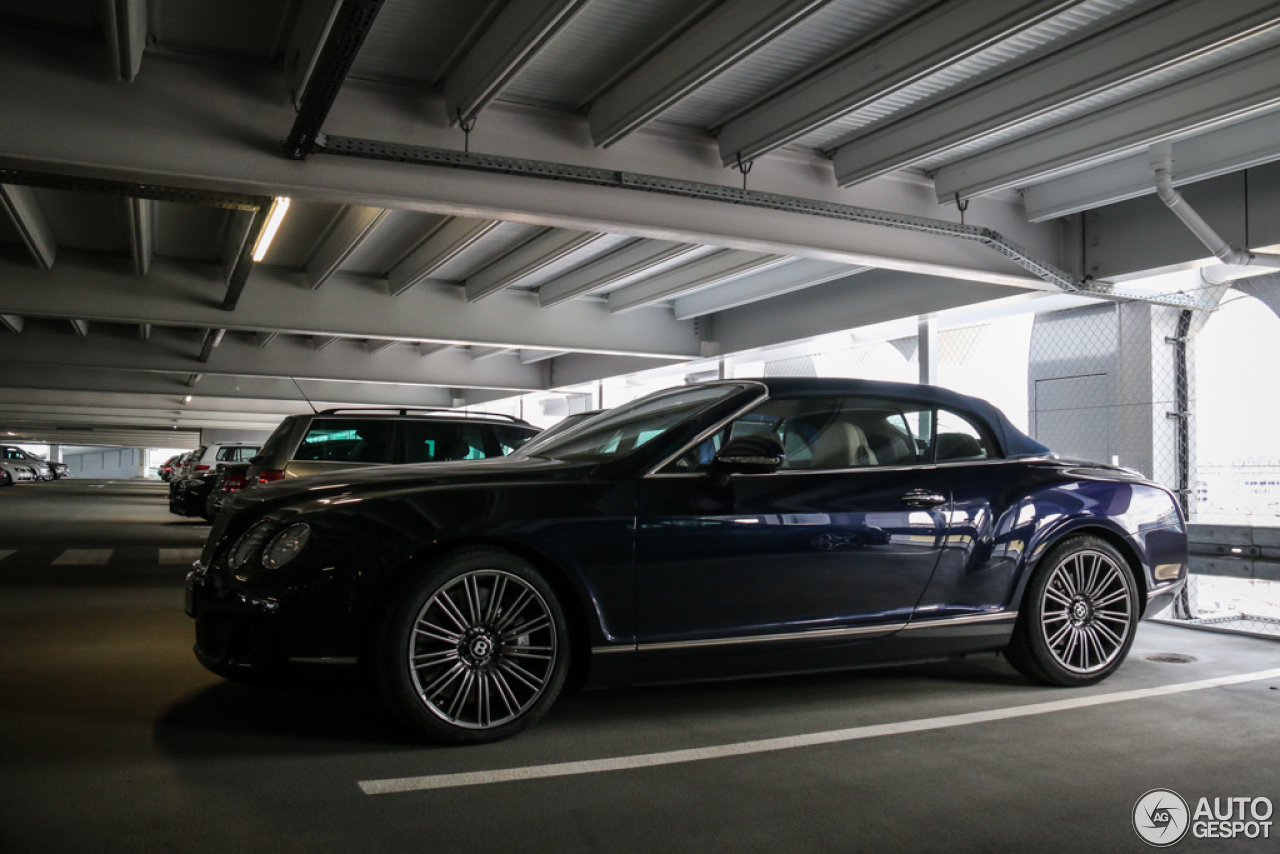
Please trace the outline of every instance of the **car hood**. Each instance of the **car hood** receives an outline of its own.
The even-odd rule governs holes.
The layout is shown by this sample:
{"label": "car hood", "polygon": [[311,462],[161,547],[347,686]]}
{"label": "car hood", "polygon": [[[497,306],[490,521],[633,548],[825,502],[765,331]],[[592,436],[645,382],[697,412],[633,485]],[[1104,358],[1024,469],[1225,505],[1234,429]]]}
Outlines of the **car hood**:
{"label": "car hood", "polygon": [[330,499],[338,495],[369,496],[430,488],[582,478],[595,465],[536,457],[503,457],[480,460],[408,464],[351,469],[335,474],[306,476],[250,488],[234,494],[229,503],[235,512],[258,506],[276,506],[299,500]]}

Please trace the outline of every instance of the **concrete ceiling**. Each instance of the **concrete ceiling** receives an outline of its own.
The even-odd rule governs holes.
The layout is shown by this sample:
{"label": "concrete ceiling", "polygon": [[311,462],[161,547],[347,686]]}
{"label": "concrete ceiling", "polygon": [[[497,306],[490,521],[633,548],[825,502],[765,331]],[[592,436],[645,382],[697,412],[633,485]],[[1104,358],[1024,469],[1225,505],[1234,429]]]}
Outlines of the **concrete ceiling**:
{"label": "concrete ceiling", "polygon": [[[313,403],[447,406],[557,388],[636,370],[1001,299],[1050,299],[1082,288],[1082,233],[1061,217],[1151,193],[1142,154],[1152,141],[1174,140],[1184,183],[1280,160],[1280,6],[1259,0],[954,0],[715,0],[697,5],[673,0],[294,0],[225,4],[154,0],[37,4],[0,4],[0,421],[29,429],[262,427]],[[277,196],[292,202],[262,259],[251,258]]]}

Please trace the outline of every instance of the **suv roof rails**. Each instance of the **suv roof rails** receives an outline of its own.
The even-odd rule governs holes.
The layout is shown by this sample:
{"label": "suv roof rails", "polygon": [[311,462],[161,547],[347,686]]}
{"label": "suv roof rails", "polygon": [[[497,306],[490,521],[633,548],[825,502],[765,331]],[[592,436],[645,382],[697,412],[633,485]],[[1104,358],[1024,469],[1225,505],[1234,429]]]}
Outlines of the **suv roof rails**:
{"label": "suv roof rails", "polygon": [[403,416],[420,413],[445,415],[455,417],[467,418],[474,417],[485,418],[504,419],[520,425],[527,425],[527,422],[514,416],[500,413],[459,411],[454,409],[439,407],[357,407],[355,408],[333,408],[320,411],[314,414],[324,415],[348,412],[364,413],[381,412],[392,412]]}

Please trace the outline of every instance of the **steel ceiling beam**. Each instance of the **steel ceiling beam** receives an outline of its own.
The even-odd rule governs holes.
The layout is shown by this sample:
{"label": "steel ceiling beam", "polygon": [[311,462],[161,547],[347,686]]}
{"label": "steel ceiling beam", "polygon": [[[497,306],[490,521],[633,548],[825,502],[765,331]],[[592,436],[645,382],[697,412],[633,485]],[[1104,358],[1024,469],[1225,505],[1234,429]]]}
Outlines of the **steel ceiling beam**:
{"label": "steel ceiling beam", "polygon": [[834,280],[852,276],[870,269],[854,267],[828,262],[799,259],[753,273],[723,284],[678,297],[674,301],[674,312],[677,319],[687,320],[774,297]]}
{"label": "steel ceiling beam", "polygon": [[1024,187],[1141,150],[1153,143],[1204,132],[1280,107],[1280,47],[1265,50],[1232,63],[943,166],[934,175],[936,193],[940,201],[970,197],[1012,187]]}
{"label": "steel ceiling beam", "polygon": [[592,137],[596,145],[611,145],[652,119],[709,80],[829,2],[825,0],[728,0],[717,5],[593,101],[588,114]]}
{"label": "steel ceiling beam", "polygon": [[935,158],[997,132],[1016,132],[1017,126],[1148,76],[1177,74],[1179,67],[1200,68],[1220,57],[1220,62],[1280,40],[1280,18],[1274,0],[1237,0],[1228,4],[1215,0],[1181,0],[1165,3],[978,86],[934,102],[898,120],[850,135],[833,146],[836,179],[842,186],[865,180],[928,158]]}
{"label": "steel ceiling beam", "polygon": [[22,336],[0,336],[0,387],[9,370],[21,367],[53,367],[152,373],[172,376],[174,386],[186,383],[196,370],[202,378],[195,393],[203,394],[215,386],[215,377],[243,377],[287,380],[291,378],[329,382],[511,390],[518,392],[543,388],[541,369],[537,365],[524,366],[517,359],[473,361],[464,350],[451,350],[424,361],[411,347],[391,348],[375,359],[362,358],[364,341],[342,340],[318,352],[306,338],[282,336],[270,349],[261,350],[252,336],[228,333],[206,362],[199,362],[203,336],[196,330],[155,328],[151,342],[141,342],[124,329],[104,327],[85,340],[46,326],[28,327]]}
{"label": "steel ceiling beam", "polygon": [[496,220],[480,220],[457,217],[450,217],[433,231],[423,242],[388,272],[388,283],[392,295],[399,295],[415,285],[430,279],[432,275],[502,224]]}
{"label": "steel ceiling beam", "polygon": [[128,82],[133,81],[139,70],[146,43],[148,24],[148,0],[102,0],[99,4],[103,19],[102,24],[103,34],[116,78]]}
{"label": "steel ceiling beam", "polygon": [[692,261],[684,265],[610,292],[608,296],[609,312],[617,314],[670,299],[705,288],[711,287],[786,263],[788,259],[783,256],[769,255],[725,249]]}
{"label": "steel ceiling beam", "polygon": [[221,344],[225,336],[226,330],[221,328],[205,330],[203,341],[200,353],[197,360],[202,363],[208,363],[215,348]]}
{"label": "steel ceiling beam", "polygon": [[381,8],[382,0],[342,0],[342,4],[326,34],[311,73],[307,78],[303,89],[297,114],[284,145],[287,154],[294,159],[305,159],[314,144],[355,60],[357,55]]}
{"label": "steel ceiling beam", "polygon": [[[175,400],[192,393],[182,377],[170,374],[133,371],[8,365],[0,390],[0,400],[38,404],[69,402],[79,405],[128,406],[143,408],[173,408]],[[210,375],[201,385],[187,408],[237,410],[252,414],[311,412],[292,379]],[[318,405],[450,405],[447,390],[433,387],[305,380],[300,381],[307,398]]]}
{"label": "steel ceiling beam", "polygon": [[145,341],[149,340],[152,332],[152,325],[147,323],[138,324],[138,335],[140,340]]}
{"label": "steel ceiling beam", "polygon": [[472,361],[479,361],[506,354],[512,352],[511,349],[498,347],[477,347],[473,346],[469,348],[469,356]]}
{"label": "steel ceiling beam", "polygon": [[375,339],[366,341],[366,347],[369,354],[375,354],[384,350],[394,345],[403,343],[395,339]]}
{"label": "steel ceiling beam", "polygon": [[520,361],[524,364],[534,364],[567,355],[569,351],[533,350],[519,350],[518,354]]}
{"label": "steel ceiling beam", "polygon": [[339,279],[319,291],[309,292],[306,311],[298,311],[297,295],[304,286],[299,275],[264,266],[255,273],[255,284],[232,316],[221,310],[214,297],[219,286],[204,267],[167,263],[154,263],[150,275],[141,280],[92,256],[68,252],[52,271],[41,271],[0,257],[0,313],[54,317],[75,317],[103,322],[176,326],[358,338],[389,338],[450,344],[555,349],[643,356],[684,358],[696,355],[698,348],[692,325],[659,315],[630,318],[611,317],[603,304],[579,301],[550,312],[540,311],[534,294],[513,291],[492,296],[481,305],[467,303],[459,287],[416,288],[395,298],[364,280]]}
{"label": "steel ceiling beam", "polygon": [[69,322],[76,335],[81,338],[86,338],[89,334],[89,324],[86,320],[75,318],[69,318]]}
{"label": "steel ceiling beam", "polygon": [[598,259],[585,263],[542,285],[538,292],[541,307],[547,308],[626,280],[642,276],[675,262],[691,253],[705,250],[702,246],[653,240],[639,240],[627,244]]}
{"label": "steel ceiling beam", "polygon": [[124,201],[126,222],[129,235],[131,256],[135,273],[139,276],[145,276],[149,269],[154,252],[154,201],[149,199],[127,198]]}
{"label": "steel ceiling beam", "polygon": [[424,358],[448,350],[452,349],[454,345],[446,344],[432,344],[424,342],[419,342],[418,347],[419,356]]}
{"label": "steel ceiling beam", "polygon": [[749,162],[851,112],[886,97],[912,83],[1072,7],[1078,0],[968,0],[938,4],[864,42],[847,55],[807,74],[725,123],[718,134],[721,163]]}
{"label": "steel ceiling beam", "polygon": [[318,352],[324,350],[340,340],[338,336],[324,336],[310,335],[308,339],[313,350]]}
{"label": "steel ceiling beam", "polygon": [[307,264],[305,271],[308,284],[313,290],[322,286],[341,266],[362,243],[371,236],[390,211],[386,209],[352,205],[344,207]]}
{"label": "steel ceiling beam", "polygon": [[470,123],[514,78],[587,4],[588,0],[509,0],[495,19],[466,54],[462,57],[446,79],[443,89],[449,118],[452,123]]}
{"label": "steel ceiling beam", "polygon": [[[683,141],[642,134],[608,150],[582,146],[587,119],[568,115],[537,115],[501,105],[486,110],[484,148],[493,154],[545,158],[532,165],[576,163],[618,174],[678,175],[697,186],[714,187],[726,197],[665,192],[665,185],[641,194],[621,183],[585,185],[571,180],[547,180],[531,170],[408,169],[356,158],[328,158],[302,169],[273,153],[271,142],[294,112],[276,72],[251,66],[216,66],[165,53],[147,57],[157,69],[126,87],[76,74],[74,68],[94,61],[94,49],[37,32],[21,38],[0,30],[0,79],[22,81],[22,85],[0,87],[0,169],[57,169],[74,176],[185,187],[191,194],[234,191],[255,200],[283,193],[319,202],[393,207],[442,215],[501,220],[691,244],[704,244],[1028,286],[1034,276],[980,241],[906,230],[892,225],[895,216],[929,218],[937,211],[933,199],[909,181],[875,182],[850,190],[838,190],[821,164],[779,158],[757,165],[752,185],[775,191],[764,195],[853,210],[879,209],[883,218],[855,219],[802,215],[804,209],[756,207],[756,196],[722,185],[727,177],[714,158],[714,142]],[[330,132],[404,138],[446,148],[457,144],[457,133],[443,122],[443,103],[420,90],[354,81],[347,85],[325,128]],[[1000,223],[1002,236],[1053,262],[1062,249],[1056,229],[1027,225],[1018,200],[991,200],[983,221]],[[391,160],[402,155],[377,143],[369,152]],[[92,141],[84,134],[84,115],[95,116]],[[55,49],[68,61],[52,64],[44,60]]]}
{"label": "steel ceiling beam", "polygon": [[22,333],[24,326],[24,319],[22,316],[9,314],[0,314],[0,326],[11,332],[18,333]]}
{"label": "steel ceiling beam", "polygon": [[25,246],[40,269],[50,269],[55,262],[58,246],[57,240],[31,187],[21,185],[0,183],[0,204],[17,230]]}
{"label": "steel ceiling beam", "polygon": [[342,6],[342,0],[313,0],[300,5],[285,53],[286,60],[285,72],[291,88],[295,107],[301,110],[303,93],[315,70],[322,50],[336,22]]}
{"label": "steel ceiling beam", "polygon": [[466,299],[470,302],[475,302],[508,287],[512,286],[604,238],[605,234],[559,229],[550,229],[534,237],[515,249],[498,258],[465,280]]}
{"label": "steel ceiling beam", "polygon": [[260,348],[264,348],[278,337],[279,333],[275,332],[259,332],[257,335],[257,343]]}
{"label": "steel ceiling beam", "polygon": [[[1041,221],[1103,206],[1154,193],[1155,189],[1148,153],[1143,152],[1033,185],[1023,192],[1028,215],[1033,221]],[[1280,110],[1173,142],[1175,186],[1181,186],[1280,160]]]}

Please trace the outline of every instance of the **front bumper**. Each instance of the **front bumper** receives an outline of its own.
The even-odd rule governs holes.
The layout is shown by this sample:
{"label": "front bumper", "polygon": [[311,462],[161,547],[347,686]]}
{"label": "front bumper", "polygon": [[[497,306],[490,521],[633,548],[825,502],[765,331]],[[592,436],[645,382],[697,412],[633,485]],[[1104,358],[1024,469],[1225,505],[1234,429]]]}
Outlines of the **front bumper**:
{"label": "front bumper", "polygon": [[186,577],[185,613],[196,621],[196,640],[194,651],[198,660],[216,673],[230,668],[258,670],[271,668],[284,658],[277,623],[279,604],[274,598],[254,596],[242,590],[231,590],[217,584],[209,577],[208,569],[198,560]]}

